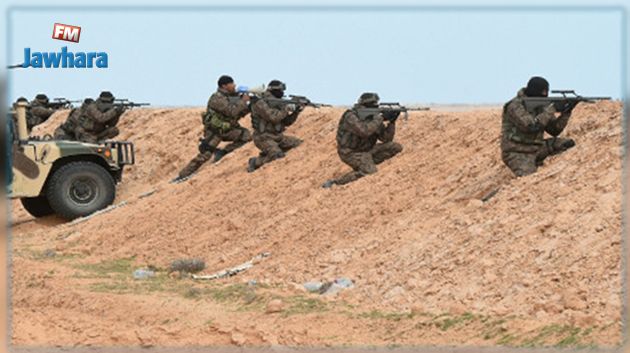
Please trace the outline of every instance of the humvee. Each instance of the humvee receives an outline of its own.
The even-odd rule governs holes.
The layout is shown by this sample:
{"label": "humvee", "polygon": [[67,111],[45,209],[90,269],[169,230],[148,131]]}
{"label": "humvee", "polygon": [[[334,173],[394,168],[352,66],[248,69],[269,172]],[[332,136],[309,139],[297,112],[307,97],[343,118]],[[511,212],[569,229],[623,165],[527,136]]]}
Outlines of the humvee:
{"label": "humvee", "polygon": [[26,103],[18,103],[15,108],[17,124],[17,136],[13,138],[12,153],[12,179],[8,192],[11,199],[19,198],[25,209],[34,217],[43,217],[54,213],[69,220],[85,216],[111,205],[114,201],[116,192],[116,184],[121,181],[124,166],[135,164],[134,147],[131,142],[121,141],[109,141],[97,144],[86,143],[75,141],[56,140],[33,137],[29,138],[26,123]]}

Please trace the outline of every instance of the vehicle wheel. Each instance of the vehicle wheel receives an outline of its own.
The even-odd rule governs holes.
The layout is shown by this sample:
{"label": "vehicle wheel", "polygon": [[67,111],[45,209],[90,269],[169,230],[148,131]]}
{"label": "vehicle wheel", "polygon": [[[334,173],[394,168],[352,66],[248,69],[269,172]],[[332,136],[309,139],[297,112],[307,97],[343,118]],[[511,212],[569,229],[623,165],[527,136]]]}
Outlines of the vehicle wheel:
{"label": "vehicle wheel", "polygon": [[53,214],[54,212],[49,203],[45,195],[43,195],[36,197],[25,197],[20,199],[21,202],[25,210],[31,215],[36,218],[47,216]]}
{"label": "vehicle wheel", "polygon": [[46,194],[51,207],[60,216],[67,219],[73,219],[85,216],[102,209],[112,204],[115,198],[115,183],[111,175],[102,167],[96,163],[88,162],[73,162],[60,167],[51,177],[47,187]]}

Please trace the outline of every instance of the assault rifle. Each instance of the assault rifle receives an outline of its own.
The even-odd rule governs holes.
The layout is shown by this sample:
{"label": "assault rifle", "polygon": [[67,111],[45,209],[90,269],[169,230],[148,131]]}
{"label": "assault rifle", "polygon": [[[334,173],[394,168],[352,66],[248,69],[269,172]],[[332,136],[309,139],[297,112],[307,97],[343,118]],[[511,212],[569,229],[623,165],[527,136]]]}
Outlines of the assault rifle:
{"label": "assault rifle", "polygon": [[267,98],[267,99],[276,103],[284,104],[288,105],[291,104],[301,108],[308,106],[318,109],[322,107],[329,107],[333,106],[329,104],[311,102],[311,100],[304,96],[294,95],[289,95],[289,99],[283,98]]}
{"label": "assault rifle", "polygon": [[148,106],[151,104],[149,103],[137,103],[133,102],[128,99],[115,99],[114,101],[114,105],[117,106],[122,106],[126,108],[130,109],[134,107]]}
{"label": "assault rifle", "polygon": [[551,104],[553,104],[557,112],[570,112],[579,102],[593,103],[600,100],[610,100],[612,97],[586,97],[578,95],[574,90],[552,90],[551,93],[557,94],[561,94],[560,96],[538,97],[527,97],[523,98],[526,110],[533,114],[539,114],[545,108]]}
{"label": "assault rifle", "polygon": [[427,107],[408,108],[404,106],[397,102],[381,102],[378,106],[373,108],[369,107],[362,107],[358,109],[359,115],[362,118],[373,115],[382,114],[384,119],[391,122],[395,121],[399,116],[402,112],[404,120],[408,120],[408,111],[427,111],[431,109]]}
{"label": "assault rifle", "polygon": [[52,108],[56,110],[61,109],[70,109],[74,107],[72,103],[78,103],[82,101],[78,100],[69,100],[65,98],[54,98],[53,101],[48,103],[46,107]]}

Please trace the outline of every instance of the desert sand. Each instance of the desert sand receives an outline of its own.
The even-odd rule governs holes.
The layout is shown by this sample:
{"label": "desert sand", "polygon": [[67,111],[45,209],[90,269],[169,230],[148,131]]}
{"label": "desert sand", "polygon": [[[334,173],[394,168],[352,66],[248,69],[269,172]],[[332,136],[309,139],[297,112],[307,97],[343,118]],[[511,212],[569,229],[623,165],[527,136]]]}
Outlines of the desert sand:
{"label": "desert sand", "polygon": [[[178,184],[167,183],[196,154],[202,108],[140,109],[127,112],[121,120],[119,138],[135,142],[137,163],[126,170],[115,201],[120,207],[78,223],[68,223],[54,216],[34,220],[16,201],[12,201],[12,344],[19,346],[243,346],[428,346],[616,346],[621,343],[622,167],[623,144],[622,107],[620,101],[578,105],[564,135],[576,139],[577,146],[561,155],[550,157],[535,175],[515,179],[501,161],[499,148],[501,108],[415,112],[397,126],[396,140],[405,146],[401,154],[379,166],[379,172],[346,186],[321,189],[322,182],[350,170],[336,157],[335,132],[342,108],[307,109],[287,133],[304,139],[302,146],[251,174],[246,173],[247,159],[258,152],[251,143],[215,164],[206,164],[191,180]],[[234,266],[268,251],[269,256],[256,262],[251,269],[228,278],[201,282],[165,272],[172,260],[198,257],[206,262],[206,275]],[[330,281],[341,277],[353,280],[354,287],[329,296],[306,292],[302,284],[309,281]],[[35,130],[35,134],[51,133],[68,113],[62,111]],[[155,278],[134,281],[132,270],[148,266],[157,270]]]}

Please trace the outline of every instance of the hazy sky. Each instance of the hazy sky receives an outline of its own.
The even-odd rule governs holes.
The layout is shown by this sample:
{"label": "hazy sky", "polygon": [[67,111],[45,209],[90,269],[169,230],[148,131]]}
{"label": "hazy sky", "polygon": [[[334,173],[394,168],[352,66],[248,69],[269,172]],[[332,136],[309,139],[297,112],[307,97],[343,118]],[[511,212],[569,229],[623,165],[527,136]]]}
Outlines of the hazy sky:
{"label": "hazy sky", "polygon": [[[351,104],[363,91],[377,91],[384,101],[428,103],[494,103],[506,101],[533,75],[544,75],[555,89],[575,89],[584,95],[604,95],[618,98],[622,96],[621,17],[620,11],[524,10],[503,11],[487,10],[464,11],[456,10],[444,11],[406,8],[386,11],[365,9],[289,10],[214,9],[210,7],[174,11],[170,9],[149,11],[131,10],[14,9],[10,14],[8,63],[23,63],[23,49],[28,46],[34,51],[59,51],[63,45],[70,51],[106,51],[109,56],[109,69],[18,69],[9,71],[9,97],[13,100],[21,94],[30,98],[40,91],[52,97],[80,98],[97,95],[103,89],[110,90],[117,96],[159,105],[205,105],[208,96],[215,90],[218,76],[225,73],[233,76],[238,84],[253,86],[276,78],[287,82],[288,93],[305,95],[316,101],[337,104]],[[50,39],[54,22],[82,26],[81,42],[77,44]]]}

